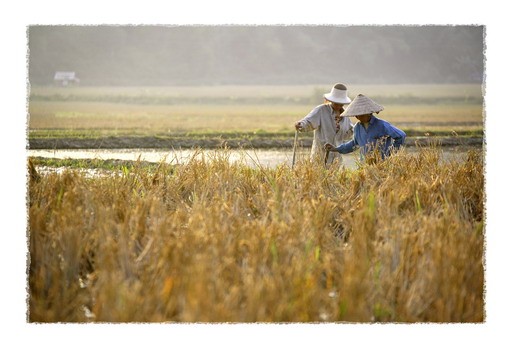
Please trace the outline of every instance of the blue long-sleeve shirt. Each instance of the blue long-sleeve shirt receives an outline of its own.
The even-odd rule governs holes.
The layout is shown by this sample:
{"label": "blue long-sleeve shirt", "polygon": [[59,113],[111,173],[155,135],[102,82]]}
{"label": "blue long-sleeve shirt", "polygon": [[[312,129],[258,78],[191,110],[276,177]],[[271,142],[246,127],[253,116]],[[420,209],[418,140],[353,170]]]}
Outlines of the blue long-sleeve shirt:
{"label": "blue long-sleeve shirt", "polygon": [[405,132],[395,127],[386,121],[379,119],[372,115],[367,129],[363,126],[361,122],[356,123],[354,127],[354,132],[353,139],[350,141],[342,144],[335,149],[342,154],[350,153],[360,147],[361,157],[362,159],[366,153],[374,150],[376,148],[380,150],[383,159],[390,155],[392,149],[399,149],[404,143],[406,136]]}

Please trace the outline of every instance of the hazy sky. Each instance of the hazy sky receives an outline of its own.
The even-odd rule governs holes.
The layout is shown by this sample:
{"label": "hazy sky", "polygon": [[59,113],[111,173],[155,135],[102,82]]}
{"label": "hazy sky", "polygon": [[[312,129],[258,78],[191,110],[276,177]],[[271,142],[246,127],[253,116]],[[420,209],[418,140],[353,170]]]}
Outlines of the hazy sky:
{"label": "hazy sky", "polygon": [[481,83],[484,75],[484,27],[480,26],[296,26],[144,26],[33,26],[29,28],[29,71],[31,84],[50,84],[56,71],[75,71],[84,85],[175,85],[238,84],[311,84],[344,81],[350,83]]}

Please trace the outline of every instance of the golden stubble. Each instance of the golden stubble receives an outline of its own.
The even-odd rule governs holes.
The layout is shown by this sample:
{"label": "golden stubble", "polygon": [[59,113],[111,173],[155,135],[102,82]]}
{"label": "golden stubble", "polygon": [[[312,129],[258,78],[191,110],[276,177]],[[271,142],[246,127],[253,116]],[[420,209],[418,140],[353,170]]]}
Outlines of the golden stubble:
{"label": "golden stubble", "polygon": [[359,169],[327,169],[307,161],[299,162],[293,171],[289,166],[251,168],[229,160],[229,150],[220,150],[209,156],[198,150],[189,162],[175,167],[162,163],[155,171],[140,166],[104,177],[88,177],[77,171],[33,176],[29,184],[29,322],[480,322],[484,322],[484,187],[483,154],[473,150],[464,159],[444,162],[438,149],[424,149],[414,155],[402,151],[385,161],[362,165]]}

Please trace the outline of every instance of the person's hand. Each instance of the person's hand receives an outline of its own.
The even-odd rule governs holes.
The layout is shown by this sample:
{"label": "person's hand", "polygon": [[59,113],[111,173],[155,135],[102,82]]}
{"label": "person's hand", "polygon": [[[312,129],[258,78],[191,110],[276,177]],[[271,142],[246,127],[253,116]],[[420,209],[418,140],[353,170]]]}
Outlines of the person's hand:
{"label": "person's hand", "polygon": [[303,124],[300,122],[296,122],[295,125],[295,129],[298,131],[302,131],[303,129]]}
{"label": "person's hand", "polygon": [[328,143],[327,142],[324,146],[324,149],[327,151],[331,151],[335,150],[335,148],[332,144]]}

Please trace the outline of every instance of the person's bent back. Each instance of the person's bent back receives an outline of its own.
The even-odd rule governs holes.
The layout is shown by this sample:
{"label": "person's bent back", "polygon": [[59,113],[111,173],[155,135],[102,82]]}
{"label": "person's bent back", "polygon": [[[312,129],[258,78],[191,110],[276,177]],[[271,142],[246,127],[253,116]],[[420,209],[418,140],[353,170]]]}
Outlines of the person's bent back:
{"label": "person's bent back", "polygon": [[374,116],[373,113],[378,113],[385,108],[366,96],[359,94],[344,111],[340,116],[349,117],[354,117],[359,121],[354,125],[353,139],[336,147],[331,144],[326,144],[325,149],[331,151],[339,152],[340,154],[344,154],[352,152],[360,147],[361,158],[363,158],[369,153],[376,151],[380,152],[382,159],[390,156],[393,151],[398,149],[404,144],[406,136],[405,132],[397,128],[388,122]]}

